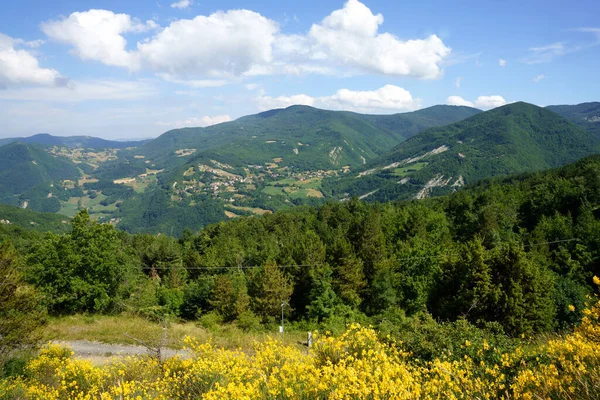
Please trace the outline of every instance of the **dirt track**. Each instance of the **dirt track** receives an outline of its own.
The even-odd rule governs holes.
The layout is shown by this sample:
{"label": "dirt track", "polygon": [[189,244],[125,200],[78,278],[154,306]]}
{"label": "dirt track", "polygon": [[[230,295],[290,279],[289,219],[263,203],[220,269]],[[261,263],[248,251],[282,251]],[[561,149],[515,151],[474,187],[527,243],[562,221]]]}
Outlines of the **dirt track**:
{"label": "dirt track", "polygon": [[[141,355],[152,355],[157,354],[150,351],[145,347],[134,345],[110,344],[80,340],[75,341],[53,341],[53,343],[70,347],[74,351],[75,357],[92,361],[95,364],[103,364],[115,358],[121,357]],[[163,348],[161,351],[162,356],[167,358],[177,355],[185,357],[189,354],[183,350],[176,350]]]}

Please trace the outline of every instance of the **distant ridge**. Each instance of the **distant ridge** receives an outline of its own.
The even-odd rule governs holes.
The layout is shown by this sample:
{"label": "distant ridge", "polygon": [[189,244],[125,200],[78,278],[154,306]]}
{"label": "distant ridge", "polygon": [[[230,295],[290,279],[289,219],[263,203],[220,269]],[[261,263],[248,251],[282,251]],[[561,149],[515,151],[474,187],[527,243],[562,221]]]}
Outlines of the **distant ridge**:
{"label": "distant ridge", "polygon": [[422,198],[456,190],[463,186],[485,178],[539,170],[556,167],[598,152],[598,140],[591,134],[548,109],[522,102],[517,102],[485,112],[459,122],[442,127],[428,129],[413,137],[367,165],[350,177],[328,179],[324,192],[335,197],[357,196],[380,201],[411,198]]}
{"label": "distant ridge", "polygon": [[557,105],[545,107],[548,109],[566,118],[577,125],[585,129],[589,132],[593,134],[596,138],[600,140],[600,102],[590,102],[574,105]]}
{"label": "distant ridge", "polygon": [[[287,108],[270,110],[258,114],[246,116],[233,121],[202,128],[186,128],[171,130],[138,148],[136,152],[162,166],[179,165],[191,158],[176,157],[175,151],[194,148],[194,157],[199,157],[201,153],[210,153],[211,158],[221,156],[220,161],[239,165],[269,161],[282,156],[284,165],[305,165],[314,168],[330,168],[344,165],[359,166],[383,153],[404,140],[427,128],[444,125],[473,116],[481,111],[473,108],[441,105],[410,112],[390,115],[372,115],[343,111],[330,111],[307,106],[294,105]],[[331,160],[328,155],[332,150],[337,156]]]}
{"label": "distant ridge", "polygon": [[58,211],[60,204],[58,197],[66,195],[66,190],[61,187],[60,183],[65,180],[76,181],[81,175],[81,171],[71,160],[61,157],[55,157],[50,154],[39,144],[28,144],[15,142],[0,147],[0,203],[32,208],[41,211]]}
{"label": "distant ridge", "polygon": [[106,148],[120,149],[139,146],[149,141],[150,140],[134,141],[116,141],[87,136],[72,136],[66,137],[54,136],[47,133],[42,133],[27,137],[0,139],[0,146],[16,142],[31,144],[39,144],[45,146],[53,146],[77,148],[108,149]]}

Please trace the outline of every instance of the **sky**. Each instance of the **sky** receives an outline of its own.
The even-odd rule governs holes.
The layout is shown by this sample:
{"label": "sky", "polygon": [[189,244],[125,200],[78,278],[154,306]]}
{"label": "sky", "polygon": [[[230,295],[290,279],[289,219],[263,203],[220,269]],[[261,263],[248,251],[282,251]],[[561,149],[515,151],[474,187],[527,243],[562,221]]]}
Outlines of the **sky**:
{"label": "sky", "polygon": [[412,111],[437,104],[466,105],[486,110],[514,101],[526,101],[540,106],[600,101],[600,19],[600,2],[596,0],[561,1],[509,0],[489,2],[473,1],[306,0],[299,2],[264,0],[245,1],[181,0],[1,0],[0,11],[0,137],[28,136],[43,132],[59,136],[86,135],[114,139],[150,138],[174,128],[211,125],[266,110],[301,104],[327,109],[383,114]]}

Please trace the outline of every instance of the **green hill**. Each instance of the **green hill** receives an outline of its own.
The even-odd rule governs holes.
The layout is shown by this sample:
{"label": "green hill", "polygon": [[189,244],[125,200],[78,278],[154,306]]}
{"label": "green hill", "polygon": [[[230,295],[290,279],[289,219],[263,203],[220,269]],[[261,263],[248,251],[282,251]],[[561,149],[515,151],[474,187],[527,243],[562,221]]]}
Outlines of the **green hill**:
{"label": "green hill", "polygon": [[338,168],[345,165],[358,166],[363,164],[424,129],[457,121],[476,114],[479,110],[466,107],[438,106],[409,113],[381,116],[323,110],[305,106],[293,106],[285,109],[272,110],[205,128],[188,128],[173,130],[140,147],[135,153],[144,156],[161,167],[183,164],[192,153],[192,158],[210,159],[215,158],[220,162],[240,166],[248,164],[262,164],[282,157],[282,165],[292,165],[298,168]]}
{"label": "green hill", "polygon": [[57,211],[60,207],[60,203],[57,197],[62,197],[68,191],[60,186],[62,180],[77,180],[82,173],[73,162],[67,159],[53,156],[47,153],[41,146],[21,143],[11,143],[0,148],[0,203],[18,205],[40,211]]}
{"label": "green hill", "polygon": [[600,102],[590,102],[576,105],[558,105],[546,107],[547,109],[559,114],[593,134],[596,138],[600,140]]}
{"label": "green hill", "polygon": [[324,193],[335,197],[362,196],[366,198],[380,201],[399,198],[422,198],[455,190],[464,185],[489,177],[556,167],[594,153],[597,148],[597,141],[592,135],[553,112],[530,104],[518,102],[488,111],[459,122],[443,127],[429,129],[399,145],[391,151],[366,166],[357,174],[339,179],[332,178],[323,182]]}
{"label": "green hill", "polygon": [[65,232],[70,230],[70,219],[62,215],[51,213],[37,212],[35,211],[2,204],[0,204],[0,231],[9,231],[13,229],[17,229],[33,230],[39,232]]}

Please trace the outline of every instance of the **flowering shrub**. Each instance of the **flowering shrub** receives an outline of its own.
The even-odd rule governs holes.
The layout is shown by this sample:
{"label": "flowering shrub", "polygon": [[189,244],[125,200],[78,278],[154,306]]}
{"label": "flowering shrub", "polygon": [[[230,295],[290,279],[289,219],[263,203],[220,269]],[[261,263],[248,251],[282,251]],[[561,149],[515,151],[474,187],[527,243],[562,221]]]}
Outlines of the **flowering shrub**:
{"label": "flowering shrub", "polygon": [[600,390],[600,302],[595,298],[595,303],[585,310],[583,320],[573,333],[535,345],[525,342],[514,350],[504,353],[484,341],[479,347],[467,341],[462,346],[473,347],[474,358],[466,354],[460,361],[441,357],[426,362],[416,361],[402,349],[402,343],[393,343],[391,339],[380,340],[373,329],[352,325],[340,336],[325,335],[318,337],[312,350],[308,352],[273,341],[257,344],[252,355],[239,351],[217,349],[210,343],[199,343],[189,337],[186,341],[190,358],[171,358],[162,363],[150,357],[126,358],[106,366],[96,367],[85,361],[74,359],[71,351],[50,344],[27,365],[24,376],[0,381],[0,399],[222,399],[521,399],[596,399]]}

